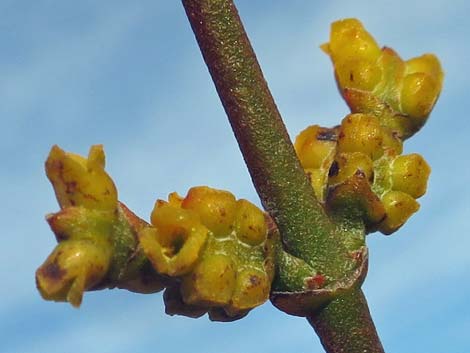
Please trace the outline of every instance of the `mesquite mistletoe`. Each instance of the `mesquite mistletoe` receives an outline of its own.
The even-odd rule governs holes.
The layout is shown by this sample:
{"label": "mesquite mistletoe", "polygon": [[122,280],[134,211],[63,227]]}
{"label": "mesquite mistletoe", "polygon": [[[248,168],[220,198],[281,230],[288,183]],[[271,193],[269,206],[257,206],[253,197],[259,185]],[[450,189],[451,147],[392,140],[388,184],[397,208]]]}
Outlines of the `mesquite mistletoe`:
{"label": "mesquite mistletoe", "polygon": [[[270,299],[275,306],[289,314],[308,317],[329,353],[339,351],[338,336],[343,338],[343,346],[350,340],[349,353],[366,346],[371,353],[383,351],[368,315],[356,325],[363,328],[362,337],[335,322],[336,308],[346,302],[349,307],[367,306],[360,290],[367,271],[366,233],[378,231],[389,235],[401,227],[419,207],[417,199],[425,193],[430,167],[419,154],[403,155],[403,143],[424,125],[441,91],[443,74],[439,61],[433,54],[427,54],[404,61],[389,47],[380,47],[357,19],[344,19],[332,24],[330,40],[321,47],[331,58],[339,91],[351,110],[338,126],[327,128],[313,125],[300,132],[292,147],[278,123],[268,115],[277,113],[266,87],[258,90],[256,85],[265,85],[245,33],[231,1],[187,1],[183,3],[262,200],[265,212],[246,200],[238,200],[229,192],[201,186],[191,188],[184,197],[172,192],[166,201],[157,199],[149,222],[140,219],[118,200],[117,188],[105,169],[105,155],[101,145],[92,146],[87,158],[66,152],[57,146],[53,147],[46,162],[46,173],[54,188],[61,211],[46,216],[59,244],[36,273],[37,286],[43,298],[80,306],[84,291],[108,288],[121,288],[142,293],[164,292],[165,313],[199,317],[207,313],[212,321],[230,321],[242,318],[252,309]],[[301,187],[291,193],[277,195],[276,188],[297,180],[290,180],[289,173],[301,167]],[[296,202],[312,202],[314,206],[295,209]],[[285,157],[283,148],[296,152],[297,158]],[[263,179],[263,169],[270,170],[272,160],[274,172]],[[339,315],[354,315],[342,309]],[[281,161],[288,158],[293,167]]]}

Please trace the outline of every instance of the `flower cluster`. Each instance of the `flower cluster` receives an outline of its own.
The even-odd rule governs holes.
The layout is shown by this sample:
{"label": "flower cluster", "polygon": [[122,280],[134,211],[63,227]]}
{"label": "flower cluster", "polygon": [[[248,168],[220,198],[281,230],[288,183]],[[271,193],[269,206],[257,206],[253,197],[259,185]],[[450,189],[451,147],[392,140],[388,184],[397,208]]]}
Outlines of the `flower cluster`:
{"label": "flower cluster", "polygon": [[399,56],[393,49],[386,47],[381,49],[373,38],[357,19],[346,19],[332,23],[330,42],[325,44],[321,47],[332,59],[339,90],[353,113],[369,113],[378,117],[383,125],[388,127],[402,138],[408,138],[421,128],[425,122],[436,102],[441,90],[444,75],[438,59],[433,54],[427,54],[404,61]]}
{"label": "flower cluster", "polygon": [[302,166],[309,178],[317,198],[324,206],[335,226],[332,232],[344,247],[350,267],[345,278],[334,278],[316,269],[316,257],[309,263],[287,252],[280,241],[279,233],[267,215],[250,202],[236,198],[229,192],[203,186],[191,188],[184,198],[172,192],[167,201],[157,200],[149,224],[138,217],[119,201],[116,188],[110,176],[105,172],[105,156],[101,145],[92,146],[87,158],[53,147],[46,162],[46,173],[53,186],[61,211],[47,216],[47,220],[59,243],[36,273],[37,286],[44,299],[69,302],[78,307],[86,290],[116,287],[142,293],[164,292],[166,314],[198,317],[207,313],[212,321],[231,321],[242,317],[268,299],[274,278],[272,299],[275,306],[295,315],[302,315],[363,281],[367,267],[367,249],[365,245],[365,233],[377,230],[389,235],[400,228],[419,207],[417,199],[425,194],[430,168],[419,154],[403,155],[403,141],[418,131],[425,123],[441,91],[443,74],[439,61],[430,53],[404,62],[391,48],[381,48],[356,19],[347,19],[333,23],[330,41],[321,47],[331,57],[339,90],[352,111],[338,126],[329,129],[314,124],[300,133],[294,146]]}
{"label": "flower cluster", "polygon": [[377,229],[388,235],[401,227],[412,214],[420,208],[416,200],[425,193],[430,168],[419,154],[402,155],[402,141],[386,127],[381,126],[378,118],[372,115],[356,113],[346,116],[339,127],[330,129],[313,126],[309,127],[300,133],[295,142],[295,147],[301,163],[308,175],[317,197],[334,213],[347,212],[352,215],[358,211],[370,230]]}
{"label": "flower cluster", "polygon": [[181,314],[198,317],[207,312],[212,320],[228,320],[244,316],[250,309],[263,303],[268,299],[273,273],[272,252],[273,248],[268,237],[268,230],[264,213],[251,203],[242,199],[238,200],[229,192],[203,187],[195,187],[190,189],[186,197],[182,198],[175,193],[170,194],[168,201],[158,200],[151,216],[152,225],[139,232],[139,239],[143,250],[157,271],[177,279],[173,286],[168,289],[164,296],[168,314]]}
{"label": "flower cluster", "polygon": [[434,55],[427,54],[404,62],[390,47],[381,49],[357,19],[347,19],[333,23],[329,42],[321,47],[332,59],[339,89],[353,113],[343,119],[339,127],[325,128],[315,125],[309,127],[300,133],[295,142],[295,149],[302,165],[309,177],[317,198],[334,214],[348,213],[353,216],[358,212],[370,231],[378,229],[385,234],[391,234],[404,224],[410,216],[419,209],[416,199],[425,194],[430,168],[419,154],[401,155],[403,151],[403,140],[411,136],[423,126],[439,95],[442,86],[443,74],[440,64]]}
{"label": "flower cluster", "polygon": [[[59,243],[36,273],[37,288],[45,299],[59,301],[68,301],[74,306],[80,305],[84,291],[104,287],[118,287],[144,293],[160,291],[163,287],[160,279],[149,267],[141,266],[145,259],[138,249],[136,235],[146,224],[118,201],[116,188],[112,180],[104,170],[105,158],[102,145],[91,146],[88,158],[64,151],[57,146],[53,147],[46,162],[46,173],[54,188],[61,210],[47,216],[47,220]],[[146,270],[134,273],[137,267]]]}
{"label": "flower cluster", "polygon": [[168,314],[199,316],[207,312],[213,320],[232,320],[243,316],[251,309],[263,303],[268,299],[273,275],[273,246],[268,237],[267,220],[264,213],[253,204],[243,199],[237,200],[231,193],[206,187],[193,187],[184,199],[175,193],[170,194],[168,202],[159,199],[151,216],[151,225],[137,217],[118,201],[116,188],[111,178],[104,170],[104,153],[101,146],[92,146],[88,158],[65,152],[54,145],[46,162],[46,172],[55,190],[61,209],[58,213],[49,215],[47,219],[58,240],[58,245],[36,273],[37,286],[44,299],[59,301],[67,301],[76,307],[80,305],[84,291],[93,289],[118,287],[144,293],[155,292],[167,288],[164,296]]}

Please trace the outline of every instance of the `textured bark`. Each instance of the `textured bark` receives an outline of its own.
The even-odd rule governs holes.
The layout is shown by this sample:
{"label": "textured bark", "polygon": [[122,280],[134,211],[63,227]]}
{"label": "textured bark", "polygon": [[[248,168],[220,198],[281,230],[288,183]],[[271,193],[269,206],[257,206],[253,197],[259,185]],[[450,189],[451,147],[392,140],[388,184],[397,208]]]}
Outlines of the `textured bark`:
{"label": "textured bark", "polygon": [[348,261],[346,252],[334,239],[334,227],[316,199],[312,188],[296,156],[294,149],[241,22],[233,2],[225,0],[184,0],[183,4],[200,47],[248,167],[253,181],[264,207],[275,221],[282,235],[283,242],[289,252],[312,264],[321,272],[336,278],[343,276],[343,262]]}
{"label": "textured bark", "polygon": [[314,328],[320,339],[325,349],[329,353],[383,353],[384,350],[378,336],[368,308],[366,299],[362,291],[359,289],[351,293],[340,297],[331,302],[327,307],[315,314],[311,315],[307,318],[310,323]]}
{"label": "textured bark", "polygon": [[[351,259],[344,247],[337,241],[335,227],[316,198],[312,188],[298,160],[280,115],[268,87],[232,0],[182,0],[185,10],[240,147],[254,184],[265,208],[277,224],[286,250],[309,263],[322,273],[334,278],[341,278],[347,273]],[[359,290],[333,300],[322,310],[308,318],[320,336],[323,345],[328,352],[383,352],[364,297]]]}

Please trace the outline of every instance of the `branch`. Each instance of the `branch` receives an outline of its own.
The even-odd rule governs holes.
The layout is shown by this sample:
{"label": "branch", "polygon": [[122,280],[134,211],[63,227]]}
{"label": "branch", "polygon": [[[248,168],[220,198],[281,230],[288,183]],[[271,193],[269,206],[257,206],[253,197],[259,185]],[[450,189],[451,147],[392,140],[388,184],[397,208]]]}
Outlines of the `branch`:
{"label": "branch", "polygon": [[[207,65],[244,157],[254,184],[264,206],[277,224],[286,250],[315,267],[319,271],[335,278],[339,278],[345,274],[344,264],[348,262],[348,253],[337,240],[334,226],[315,197],[313,190],[298,160],[274,101],[265,81],[234,4],[231,0],[183,0],[183,4]],[[357,347],[362,346],[365,340],[372,347],[377,347],[373,352],[383,351],[368,310],[366,301],[359,289],[349,294],[334,300],[321,311],[309,317],[328,352],[358,352]],[[367,341],[360,335],[365,332],[369,332]],[[349,348],[346,342],[358,342]],[[342,342],[338,342],[337,338],[341,338]]]}
{"label": "branch", "polygon": [[329,353],[345,353],[349,352],[354,353],[362,352],[367,353],[383,353],[384,350],[377,333],[369,311],[366,299],[362,291],[358,290],[346,295],[338,298],[333,301],[325,308],[316,314],[307,317],[309,322],[315,330],[321,341],[325,349]]}
{"label": "branch", "polygon": [[[276,223],[281,233],[284,244],[293,255],[315,264],[319,271],[339,275],[341,263],[333,263],[332,258],[342,257],[344,253],[331,238],[334,228],[315,196],[312,188],[298,160],[282,120],[243,27],[233,2],[228,0],[183,0],[183,4],[207,65],[240,147],[256,189],[264,206]],[[312,243],[316,249],[312,252]]]}

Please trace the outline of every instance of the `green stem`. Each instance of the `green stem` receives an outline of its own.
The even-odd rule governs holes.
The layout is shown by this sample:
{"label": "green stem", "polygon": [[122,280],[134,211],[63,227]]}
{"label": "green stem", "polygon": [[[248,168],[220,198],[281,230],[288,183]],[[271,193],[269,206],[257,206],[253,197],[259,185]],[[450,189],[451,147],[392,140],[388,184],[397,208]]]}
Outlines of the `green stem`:
{"label": "green stem", "polygon": [[[277,224],[285,247],[291,254],[304,260],[320,272],[332,278],[341,278],[347,274],[351,260],[347,250],[338,238],[335,226],[315,197],[313,190],[298,160],[282,120],[263,75],[232,0],[182,0],[185,9],[198,43],[232,127],[258,193],[265,208]],[[357,336],[358,332],[375,331],[372,320],[365,320],[366,314],[355,317],[357,313],[368,313],[367,302],[358,300],[350,301],[354,308],[348,311],[342,307],[349,299],[340,298],[330,303],[323,311],[315,316],[323,330],[318,331],[326,348],[330,346],[327,342],[333,337],[348,337],[347,342],[363,339]],[[376,334],[375,346],[381,346]],[[340,324],[348,321],[355,324],[349,325]],[[342,331],[327,332],[329,329]],[[337,316],[340,311],[344,316]],[[336,341],[331,345],[336,347]]]}
{"label": "green stem", "polygon": [[311,264],[315,264],[316,269],[333,277],[341,276],[343,257],[347,253],[340,248],[332,235],[334,227],[315,197],[309,182],[296,156],[291,142],[243,27],[233,2],[228,0],[183,0],[183,4],[218,92],[263,205],[275,221],[282,235],[283,242],[289,252]]}
{"label": "green stem", "polygon": [[376,330],[368,308],[366,299],[362,291],[359,289],[346,295],[340,297],[332,301],[329,305],[319,312],[306,318],[314,328],[320,339],[325,349],[329,353],[383,353],[384,351]]}

